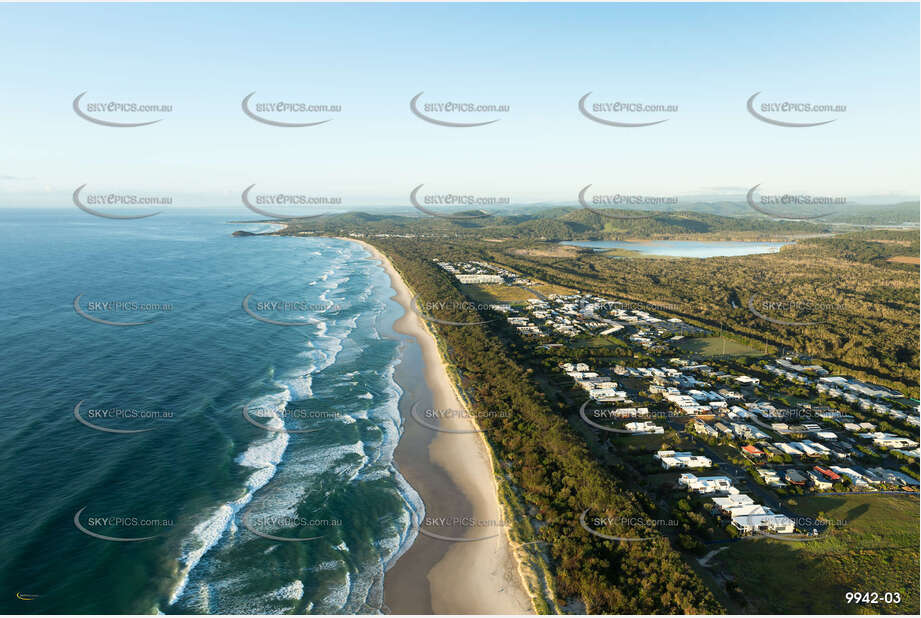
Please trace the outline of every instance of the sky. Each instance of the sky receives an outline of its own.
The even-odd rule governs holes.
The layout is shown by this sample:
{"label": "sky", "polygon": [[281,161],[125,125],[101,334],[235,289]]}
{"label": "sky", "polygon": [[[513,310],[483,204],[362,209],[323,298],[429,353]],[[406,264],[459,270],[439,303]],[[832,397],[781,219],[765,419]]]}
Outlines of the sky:
{"label": "sky", "polygon": [[[594,192],[663,196],[740,196],[756,184],[773,193],[803,192],[849,198],[917,199],[919,182],[919,4],[851,4],[319,4],[0,5],[0,207],[68,206],[75,188],[170,197],[179,207],[239,204],[241,191],[254,183],[260,192],[340,197],[345,208],[408,204],[410,190],[423,183],[427,192],[501,197],[516,203],[572,201],[588,183]],[[116,122],[163,120],[150,126],[116,128],[88,122],[73,111],[73,99],[85,91],[81,104],[112,101],[173,106],[169,113],[87,114]],[[278,101],[341,106],[341,112],[260,114],[267,118],[290,122],[332,121],[317,126],[285,128],[259,123],[242,112],[241,100],[253,91],[252,104]],[[846,111],[796,114],[766,111],[763,115],[791,122],[835,121],[808,128],[781,127],[756,119],[746,110],[746,100],[761,91],[756,104],[787,101],[845,105]],[[449,122],[500,121],[484,126],[456,128],[426,122],[412,113],[409,100],[422,91],[418,106],[445,101],[509,106],[503,113],[426,113]],[[614,102],[678,106],[667,112],[607,112],[592,105]],[[588,92],[587,107],[603,119],[624,122],[667,121],[646,127],[615,127],[590,120],[579,111],[578,102]]]}

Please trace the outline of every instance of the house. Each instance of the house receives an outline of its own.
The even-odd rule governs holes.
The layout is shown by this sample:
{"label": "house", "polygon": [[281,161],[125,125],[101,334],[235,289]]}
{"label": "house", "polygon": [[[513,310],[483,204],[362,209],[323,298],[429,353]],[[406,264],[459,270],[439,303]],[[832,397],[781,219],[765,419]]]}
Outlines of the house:
{"label": "house", "polygon": [[800,449],[796,448],[790,443],[775,443],[774,446],[785,454],[793,456],[799,456],[805,454]]}
{"label": "house", "polygon": [[729,493],[733,494],[739,491],[732,486],[732,480],[728,477],[724,476],[706,477],[697,478],[694,474],[688,473],[682,473],[679,477],[678,482],[679,486],[685,487],[690,491],[703,494],[724,493]]}
{"label": "house", "polygon": [[739,494],[730,495],[725,497],[714,497],[712,500],[720,512],[727,514],[731,513],[733,509],[754,504],[754,500],[748,495],[739,493]]}
{"label": "house", "polygon": [[621,408],[614,411],[613,415],[618,418],[626,418],[649,417],[649,410],[645,407],[633,408],[632,406],[627,408]]}
{"label": "house", "polygon": [[501,275],[481,274],[456,274],[455,276],[460,283],[465,284],[470,284],[493,283],[491,284],[503,283],[503,279]]}
{"label": "house", "polygon": [[733,430],[722,423],[718,422],[714,424],[714,428],[724,435],[728,435],[732,436]]}
{"label": "house", "polygon": [[848,478],[855,487],[865,488],[870,486],[869,480],[859,473],[851,468],[835,466],[830,466],[831,470],[832,470],[840,475]]}
{"label": "house", "polygon": [[841,481],[841,476],[829,469],[826,469],[819,466],[814,466],[813,470],[818,473],[822,475],[830,481],[834,482]]}
{"label": "house", "polygon": [[656,453],[655,458],[661,461],[663,468],[667,469],[682,468],[706,468],[711,466],[712,462],[709,458],[702,456],[695,456],[688,452],[677,452],[669,450],[663,450]]}
{"label": "house", "polygon": [[897,485],[919,487],[919,481],[901,472],[879,467],[869,469],[869,471],[874,473],[877,476],[882,479],[882,482],[892,485]]}
{"label": "house", "polygon": [[732,512],[732,525],[744,534],[759,532],[765,532],[783,534],[792,533],[796,530],[794,521],[785,515],[775,513],[767,507],[760,506],[748,513],[743,510]]}
{"label": "house", "polygon": [[830,449],[823,445],[810,440],[803,440],[798,443],[805,449],[810,449],[808,450],[817,455],[830,455],[831,453]]}
{"label": "house", "polygon": [[800,486],[805,486],[807,479],[801,473],[794,469],[789,469],[785,471],[785,478],[787,482],[793,485]]}
{"label": "house", "polygon": [[767,485],[777,487],[784,487],[786,484],[780,477],[777,471],[767,468],[760,468],[756,470]]}
{"label": "house", "polygon": [[746,445],[741,448],[742,452],[748,456],[753,457],[760,457],[764,455],[764,452],[752,445]]}
{"label": "house", "polygon": [[918,442],[907,438],[884,432],[876,432],[872,433],[858,434],[858,437],[872,439],[877,446],[888,448],[912,448],[918,446]]}
{"label": "house", "polygon": [[808,444],[804,441],[800,441],[798,442],[790,442],[789,445],[792,448],[800,450],[805,456],[815,457],[820,455],[821,451]]}
{"label": "house", "polygon": [[664,430],[663,427],[658,426],[648,421],[641,421],[639,422],[630,422],[626,423],[625,428],[632,433],[641,434],[663,434]]}
{"label": "house", "polygon": [[813,471],[807,471],[806,475],[809,480],[811,485],[817,489],[823,491],[832,489],[833,483],[827,480],[821,475]]}
{"label": "house", "polygon": [[719,433],[715,428],[702,421],[698,419],[694,421],[693,427],[695,431],[699,434],[703,436],[710,437],[718,437]]}
{"label": "house", "polygon": [[731,423],[733,433],[739,437],[754,440],[761,440],[769,438],[767,434],[751,425],[742,423]]}

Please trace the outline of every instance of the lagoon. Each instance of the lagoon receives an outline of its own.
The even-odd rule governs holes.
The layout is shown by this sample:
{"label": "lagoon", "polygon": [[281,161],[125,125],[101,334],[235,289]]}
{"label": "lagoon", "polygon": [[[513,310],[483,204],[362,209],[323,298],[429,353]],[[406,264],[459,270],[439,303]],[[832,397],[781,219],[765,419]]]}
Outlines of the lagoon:
{"label": "lagoon", "polygon": [[701,258],[718,257],[725,257],[778,252],[783,245],[793,244],[789,242],[721,241],[700,241],[662,240],[660,241],[572,241],[561,243],[567,245],[591,248],[597,251],[604,251],[615,249],[633,251],[646,255]]}

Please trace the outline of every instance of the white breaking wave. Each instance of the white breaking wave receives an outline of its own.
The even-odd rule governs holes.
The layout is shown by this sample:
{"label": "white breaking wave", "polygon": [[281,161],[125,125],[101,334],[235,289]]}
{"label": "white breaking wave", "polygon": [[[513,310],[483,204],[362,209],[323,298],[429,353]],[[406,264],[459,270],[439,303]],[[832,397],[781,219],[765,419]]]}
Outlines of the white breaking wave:
{"label": "white breaking wave", "polygon": [[[188,581],[189,575],[205,554],[216,544],[231,525],[235,514],[251,501],[253,494],[266,484],[273,475],[288,443],[289,434],[282,432],[273,432],[273,436],[248,448],[236,460],[239,465],[257,469],[247,480],[247,490],[244,495],[236,500],[220,506],[209,518],[195,526],[184,543],[180,560],[180,576],[170,598],[170,605],[174,604],[181,596]],[[269,414],[268,426],[275,428],[283,428],[283,422],[275,410],[282,410],[290,399],[290,392],[286,390],[282,393],[264,397],[256,401],[253,407]]]}
{"label": "white breaking wave", "polygon": [[[222,544],[202,569],[212,581],[197,587],[197,599],[184,598],[182,603],[224,613],[272,613],[291,610],[289,603],[304,600],[306,573],[328,572],[323,579],[325,587],[332,576],[333,589],[319,591],[324,597],[306,603],[306,612],[341,613],[365,613],[381,607],[383,574],[410,548],[426,511],[420,497],[396,469],[392,457],[403,429],[398,404],[402,391],[392,378],[399,359],[397,354],[382,372],[368,376],[385,382],[383,388],[376,383],[361,395],[343,397],[352,404],[338,416],[342,423],[334,435],[312,434],[305,438],[278,432],[250,446],[235,459],[237,464],[252,469],[243,496],[220,507],[190,533],[183,545],[180,578],[170,599],[171,605],[181,597],[192,570],[215,545]],[[271,479],[271,490],[260,492],[259,507],[272,514],[295,513],[308,497],[319,510],[333,487],[372,482],[391,477],[404,508],[380,521],[383,527],[370,547],[355,547],[353,552],[338,533],[331,532],[326,550],[341,553],[342,557],[292,571],[287,584],[250,597],[239,592],[254,583],[253,574],[233,569],[229,552],[253,537],[246,531],[236,536],[235,517]],[[346,340],[356,329],[363,339],[382,340],[375,321],[389,306],[389,279],[384,271],[368,261],[371,284],[359,287],[359,294],[342,288],[352,277],[335,278],[338,266],[357,264],[365,249],[353,244],[336,241],[335,250],[335,266],[313,283],[322,288],[322,300],[348,306],[376,295],[354,315],[322,320],[309,318],[318,328],[298,357],[308,359],[307,366],[284,374],[276,379],[283,392],[259,407],[270,408],[262,423],[280,429],[284,424],[278,413],[290,402],[315,398],[314,388],[324,397],[337,397],[326,389],[350,389],[354,383],[317,375],[335,364]],[[266,555],[280,546],[273,544],[257,554]],[[351,371],[338,377],[353,378],[361,372]],[[285,468],[273,481],[283,456]],[[354,440],[349,443],[323,443],[327,440]]]}

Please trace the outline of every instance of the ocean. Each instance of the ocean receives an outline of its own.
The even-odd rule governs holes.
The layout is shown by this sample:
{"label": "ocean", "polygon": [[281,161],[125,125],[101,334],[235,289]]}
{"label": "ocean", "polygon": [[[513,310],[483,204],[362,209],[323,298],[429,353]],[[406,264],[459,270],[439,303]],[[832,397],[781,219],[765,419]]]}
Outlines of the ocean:
{"label": "ocean", "polygon": [[3,411],[0,415],[0,580],[4,585],[0,611],[7,613],[373,613],[382,610],[382,575],[413,542],[425,507],[394,466],[393,453],[403,428],[398,403],[402,391],[393,376],[408,340],[390,328],[402,310],[393,300],[388,276],[361,245],[338,239],[230,236],[234,230],[269,231],[269,224],[228,224],[231,216],[209,213],[160,215],[142,220],[110,221],[78,212],[1,210],[0,253],[4,293],[0,298],[0,388]]}

